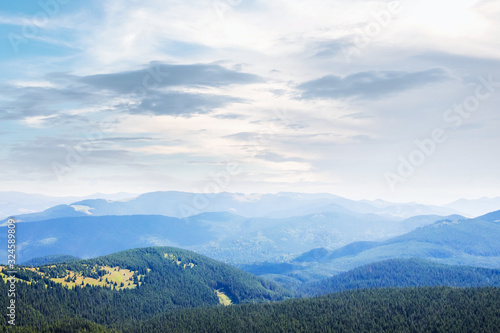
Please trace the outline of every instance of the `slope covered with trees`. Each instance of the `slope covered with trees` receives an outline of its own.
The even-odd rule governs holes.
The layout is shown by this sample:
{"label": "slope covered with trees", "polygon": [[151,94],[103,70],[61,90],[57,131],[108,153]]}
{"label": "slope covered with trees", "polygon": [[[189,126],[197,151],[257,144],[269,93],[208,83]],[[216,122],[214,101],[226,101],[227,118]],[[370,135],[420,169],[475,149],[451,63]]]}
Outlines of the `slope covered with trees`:
{"label": "slope covered with trees", "polygon": [[440,287],[424,288],[380,289],[362,290],[343,292],[317,298],[299,299],[267,304],[244,305],[221,308],[205,308],[176,312],[156,317],[134,328],[130,328],[125,331],[146,333],[153,332],[275,332],[442,332],[480,332],[484,333],[497,332],[500,325],[500,288],[464,289]]}
{"label": "slope covered with trees", "polygon": [[491,286],[500,287],[500,270],[462,266],[452,266],[439,264],[419,259],[394,259],[366,265],[321,281],[307,283],[301,286],[298,291],[302,296],[309,296],[322,295],[345,290],[374,288],[391,287],[412,287],[435,286],[466,287],[478,287]]}
{"label": "slope covered with trees", "polygon": [[[178,309],[222,304],[224,300],[233,304],[282,300],[293,295],[277,285],[227,265],[189,251],[167,247],[153,247],[126,251],[103,257],[35,268],[20,268],[16,276],[20,279],[16,286],[18,319],[16,325],[40,328],[67,320],[81,318],[110,327],[120,328],[125,322],[133,325],[154,315]],[[0,304],[7,304],[7,285],[4,281],[0,286]],[[2,316],[0,323],[6,326],[6,317]],[[113,283],[106,283],[107,277],[115,279]]]}

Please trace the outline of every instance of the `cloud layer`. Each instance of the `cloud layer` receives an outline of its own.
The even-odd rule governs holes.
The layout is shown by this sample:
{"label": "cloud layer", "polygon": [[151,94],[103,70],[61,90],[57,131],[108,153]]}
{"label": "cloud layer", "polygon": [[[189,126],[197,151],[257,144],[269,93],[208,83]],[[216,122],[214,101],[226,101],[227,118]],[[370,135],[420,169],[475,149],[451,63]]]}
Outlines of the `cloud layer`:
{"label": "cloud layer", "polygon": [[[0,82],[0,153],[2,189],[62,195],[101,192],[171,190],[201,191],[234,163],[242,170],[218,191],[256,192],[299,191],[330,192],[351,197],[442,202],[462,197],[500,196],[500,161],[492,147],[500,143],[498,105],[500,98],[500,49],[498,42],[500,5],[494,1],[435,1],[402,2],[398,11],[390,11],[389,3],[377,1],[223,1],[220,7],[209,1],[128,1],[115,1],[61,4],[42,25],[36,22],[36,14],[44,10],[35,2],[23,5],[12,3],[0,10],[0,63],[3,73]],[[387,172],[397,172],[401,159],[409,159],[438,127],[446,131],[447,138],[393,192],[384,177]],[[463,125],[453,129],[446,115],[460,118]],[[492,93],[480,100],[475,97],[477,89]],[[67,168],[62,178],[54,170],[54,165]],[[478,87],[491,76],[490,90]]]}

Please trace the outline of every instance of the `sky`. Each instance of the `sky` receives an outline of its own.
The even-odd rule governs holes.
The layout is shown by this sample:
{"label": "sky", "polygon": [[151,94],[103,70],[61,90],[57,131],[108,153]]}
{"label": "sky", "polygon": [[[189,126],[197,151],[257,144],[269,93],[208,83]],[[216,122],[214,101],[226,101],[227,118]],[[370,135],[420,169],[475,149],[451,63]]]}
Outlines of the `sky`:
{"label": "sky", "polygon": [[155,0],[127,1],[29,0],[0,3],[0,191],[15,191],[60,196],[123,192],[139,193],[166,190],[212,193],[217,192],[268,193],[285,192],[330,193],[355,199],[382,199],[399,202],[446,203],[459,198],[500,197],[500,111],[500,2],[491,0],[403,0],[399,1],[329,0],[295,1],[226,0],[190,1]]}

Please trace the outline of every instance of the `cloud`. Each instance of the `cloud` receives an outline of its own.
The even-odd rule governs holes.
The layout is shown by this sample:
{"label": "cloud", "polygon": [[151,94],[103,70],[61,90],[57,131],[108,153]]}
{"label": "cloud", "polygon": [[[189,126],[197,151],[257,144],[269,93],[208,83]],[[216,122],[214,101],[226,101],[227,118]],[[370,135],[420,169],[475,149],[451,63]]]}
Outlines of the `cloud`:
{"label": "cloud", "polygon": [[428,84],[448,80],[451,78],[445,70],[440,68],[434,68],[418,72],[388,71],[381,71],[375,70],[356,73],[343,77],[332,75],[328,75],[321,78],[303,83],[298,86],[302,93],[301,98],[306,99],[324,98],[331,99],[338,99],[354,97],[362,99],[375,98],[427,85]]}
{"label": "cloud", "polygon": [[289,161],[298,162],[302,162],[306,161],[302,158],[296,157],[287,157],[277,153],[267,150],[263,152],[255,155],[255,158],[263,159],[264,160],[274,162],[285,162]]}
{"label": "cloud", "polygon": [[222,107],[230,103],[238,102],[242,102],[242,99],[227,96],[203,94],[196,94],[177,92],[162,93],[154,93],[143,99],[139,107],[131,108],[128,112],[136,114],[150,113],[156,115],[173,115],[177,116],[182,115],[203,114],[211,112],[214,109]]}
{"label": "cloud", "polygon": [[29,140],[25,142],[11,145],[7,158],[0,161],[5,166],[10,168],[14,167],[28,177],[34,177],[34,179],[55,179],[53,167],[54,163],[58,163],[62,165],[69,166],[75,165],[76,167],[94,165],[94,166],[111,165],[120,165],[130,163],[135,157],[127,151],[122,149],[113,149],[103,146],[99,140],[93,142],[83,136],[80,139],[76,138],[71,139],[59,137],[37,137],[33,140]]}
{"label": "cloud", "polygon": [[319,42],[313,44],[308,47],[314,50],[314,57],[333,57],[337,55],[342,52],[346,49],[351,46],[351,43],[341,39],[336,40],[331,40]]}
{"label": "cloud", "polygon": [[[61,112],[57,110],[66,108],[70,105],[75,106],[76,104],[81,105],[95,104],[97,102],[104,102],[106,96],[101,96],[88,92],[77,89],[72,89],[69,87],[56,88],[50,87],[20,87],[12,85],[4,85],[0,87],[0,119],[12,120],[38,116],[53,116]],[[65,117],[76,117],[67,114]]]}
{"label": "cloud", "polygon": [[[61,122],[60,118],[77,117],[67,113],[69,108],[89,108],[106,105],[116,111],[134,114],[173,115],[189,115],[207,113],[231,103],[244,102],[241,98],[215,94],[211,89],[209,94],[206,90],[230,85],[255,83],[264,81],[259,76],[231,70],[215,64],[174,65],[153,62],[146,68],[137,70],[106,74],[83,76],[72,75],[65,73],[49,73],[45,78],[52,86],[33,86],[3,85],[0,94],[0,119],[23,119],[27,117],[50,116],[50,122]],[[178,90],[199,89],[196,93]],[[133,99],[135,104],[127,104]]]}
{"label": "cloud", "polygon": [[115,91],[124,94],[128,94],[137,91],[137,87],[145,87],[152,86],[156,88],[164,87],[189,86],[219,87],[234,84],[247,84],[263,81],[260,77],[256,75],[239,72],[227,69],[219,65],[211,64],[172,65],[155,62],[152,62],[147,68],[133,71],[127,71],[116,73],[94,75],[79,77],[73,77],[74,81],[86,84],[94,87],[98,89],[103,89]]}

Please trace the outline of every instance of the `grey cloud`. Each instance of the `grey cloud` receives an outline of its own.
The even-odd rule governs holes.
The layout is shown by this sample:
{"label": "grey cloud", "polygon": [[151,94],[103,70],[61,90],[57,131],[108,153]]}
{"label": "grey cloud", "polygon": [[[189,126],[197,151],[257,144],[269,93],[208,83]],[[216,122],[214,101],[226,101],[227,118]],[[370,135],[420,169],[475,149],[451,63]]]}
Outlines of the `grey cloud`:
{"label": "grey cloud", "polygon": [[323,98],[337,99],[354,97],[359,98],[375,98],[399,92],[433,83],[451,79],[450,75],[443,69],[439,68],[433,68],[428,70],[417,72],[389,71],[368,71],[355,73],[344,77],[330,75],[300,84],[298,87],[302,92],[302,98],[306,99]]}
{"label": "grey cloud", "polygon": [[270,151],[265,151],[265,152],[255,155],[255,157],[261,159],[273,162],[284,162],[291,161],[300,162],[304,161],[304,159],[296,157],[290,158],[284,156]]}
{"label": "grey cloud", "polygon": [[80,77],[72,76],[72,80],[92,86],[99,89],[103,89],[115,91],[123,94],[127,94],[138,91],[138,87],[152,87],[156,88],[163,87],[188,86],[199,86],[218,87],[233,84],[246,84],[263,81],[259,76],[227,69],[221,66],[212,64],[172,65],[153,62],[148,68],[132,71],[128,71],[116,73],[102,74]]}
{"label": "grey cloud", "polygon": [[[33,116],[48,116],[60,113],[58,110],[69,104],[84,104],[86,105],[99,102],[103,100],[105,96],[100,96],[84,91],[65,88],[39,87],[20,87],[3,85],[1,88],[1,93],[4,97],[3,102],[0,106],[0,119],[20,119]],[[81,116],[66,115],[59,121],[70,120]]]}
{"label": "grey cloud", "polygon": [[226,138],[227,138],[239,140],[246,141],[250,140],[256,136],[256,134],[251,132],[241,132],[233,134],[229,135],[223,137]]}
{"label": "grey cloud", "polygon": [[57,87],[22,87],[7,85],[0,87],[0,119],[21,119],[32,116],[54,116],[49,121],[55,123],[66,122],[72,116],[65,114],[64,110],[69,106],[74,107],[91,107],[95,105],[101,105],[116,97],[128,97],[132,94],[139,99],[140,107],[130,107],[126,104],[113,106],[113,112],[118,110],[135,114],[146,113],[157,115],[186,115],[206,113],[231,103],[244,101],[240,99],[226,96],[201,93],[197,94],[175,91],[163,91],[169,88],[181,89],[188,87],[216,87],[234,84],[246,84],[262,81],[260,77],[252,74],[242,73],[213,64],[171,65],[154,62],[147,68],[133,71],[85,76],[77,76],[66,73],[53,73],[46,75],[46,79],[52,82]]}
{"label": "grey cloud", "polygon": [[327,41],[324,41],[312,44],[308,47],[314,50],[314,57],[333,57],[337,55],[347,48],[351,46],[352,44],[344,40],[331,40]]}
{"label": "grey cloud", "polygon": [[214,118],[219,119],[247,119],[248,117],[244,115],[231,113],[227,113],[229,114],[223,114],[215,115]]}
{"label": "grey cloud", "polygon": [[176,92],[170,92],[168,93],[157,93],[146,96],[142,101],[139,107],[130,109],[130,113],[138,114],[147,113],[151,113],[155,115],[183,115],[202,114],[211,112],[214,109],[222,107],[230,103],[243,102],[243,100],[227,96],[202,94],[195,94]]}
{"label": "grey cloud", "polygon": [[161,139],[150,137],[111,137],[107,138],[103,138],[98,141],[101,141],[114,142],[118,143],[123,142],[133,142],[152,141],[158,141]]}
{"label": "grey cloud", "polygon": [[341,117],[343,118],[360,119],[370,118],[371,116],[368,115],[364,113],[351,113]]}

